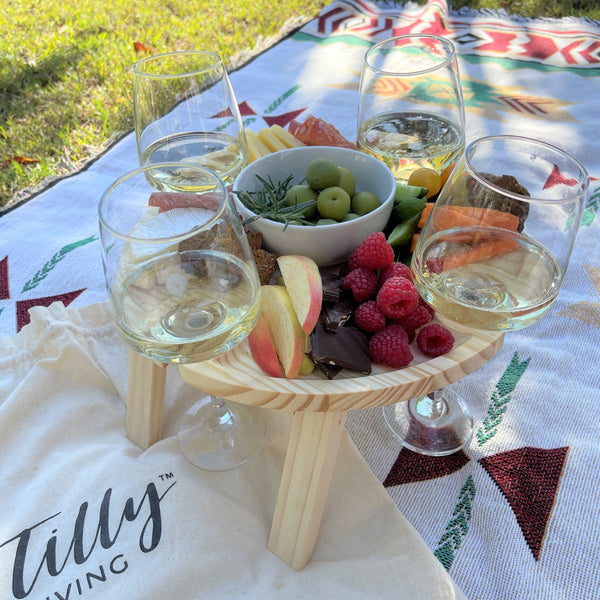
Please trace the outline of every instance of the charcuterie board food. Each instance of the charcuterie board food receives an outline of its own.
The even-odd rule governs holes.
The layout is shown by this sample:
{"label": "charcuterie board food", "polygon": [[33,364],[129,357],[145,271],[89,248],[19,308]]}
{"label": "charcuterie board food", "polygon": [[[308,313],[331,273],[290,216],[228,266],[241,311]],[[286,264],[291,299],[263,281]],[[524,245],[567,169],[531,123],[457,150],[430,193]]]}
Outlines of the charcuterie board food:
{"label": "charcuterie board food", "polygon": [[[225,354],[205,362],[179,366],[182,379],[199,390],[243,404],[289,412],[293,415],[289,442],[267,548],[297,571],[307,564],[313,553],[348,411],[393,404],[443,388],[480,367],[501,349],[504,333],[476,331],[448,323],[441,323],[414,292],[409,269],[398,257],[410,255],[411,245],[435,198],[424,178],[406,185],[393,185],[388,222],[366,233],[339,259],[319,265],[314,259],[285,245],[285,227],[290,224],[273,222],[282,228],[283,251],[262,248],[261,231],[248,231],[249,240],[271,255],[273,269],[262,282],[263,301],[258,323],[246,340]],[[304,146],[342,146],[338,150],[357,152],[334,127],[317,118],[308,117],[303,124],[293,122],[286,131],[276,126],[247,135],[251,164],[273,155],[285,156],[284,147],[302,150]],[[344,223],[313,228],[324,232],[333,227],[344,227]],[[442,182],[428,183],[437,194]]]}

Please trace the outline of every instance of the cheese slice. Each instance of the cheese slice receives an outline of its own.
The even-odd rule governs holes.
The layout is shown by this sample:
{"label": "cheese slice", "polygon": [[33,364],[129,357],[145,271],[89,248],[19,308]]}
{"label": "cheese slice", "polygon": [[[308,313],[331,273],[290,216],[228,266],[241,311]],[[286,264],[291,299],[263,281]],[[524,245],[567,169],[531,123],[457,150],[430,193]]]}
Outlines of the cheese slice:
{"label": "cheese slice", "polygon": [[260,140],[255,132],[251,130],[247,129],[245,133],[246,133],[246,138],[249,154],[249,163],[267,154],[271,154],[271,150]]}
{"label": "cheese slice", "polygon": [[305,144],[279,125],[271,125],[271,131],[287,148],[300,147],[305,146]]}
{"label": "cheese slice", "polygon": [[258,136],[261,141],[268,147],[271,152],[274,152],[287,149],[288,147],[272,132],[270,128],[263,128],[258,132]]}

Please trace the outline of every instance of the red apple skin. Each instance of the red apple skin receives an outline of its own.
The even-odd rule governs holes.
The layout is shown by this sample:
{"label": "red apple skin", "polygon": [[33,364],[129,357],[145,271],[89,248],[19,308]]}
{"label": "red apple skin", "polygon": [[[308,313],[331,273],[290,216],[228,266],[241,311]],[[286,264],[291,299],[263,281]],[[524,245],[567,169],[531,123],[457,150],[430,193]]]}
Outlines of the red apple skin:
{"label": "red apple skin", "polygon": [[306,335],[300,325],[287,290],[285,287],[277,285],[264,285],[262,289],[262,312],[264,316],[280,362],[282,366],[283,373],[286,378],[296,378],[299,374],[303,358],[306,341]]}
{"label": "red apple skin", "polygon": [[266,320],[261,312],[255,326],[248,336],[248,341],[251,353],[258,366],[268,375],[272,377],[283,377],[283,372],[280,365],[273,340],[268,328]]}
{"label": "red apple skin", "polygon": [[322,305],[322,283],[319,268],[313,260],[303,255],[286,255],[278,257],[277,261],[286,287],[303,331],[307,334],[311,333],[319,318]]}

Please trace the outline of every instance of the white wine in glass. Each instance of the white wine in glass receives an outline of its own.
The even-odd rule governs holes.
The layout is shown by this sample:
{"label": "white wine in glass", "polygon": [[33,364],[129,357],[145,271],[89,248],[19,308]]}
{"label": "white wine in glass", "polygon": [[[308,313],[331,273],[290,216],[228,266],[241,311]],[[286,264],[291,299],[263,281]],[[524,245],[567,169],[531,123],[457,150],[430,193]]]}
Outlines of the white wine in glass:
{"label": "white wine in glass", "polygon": [[444,318],[478,329],[507,331],[524,328],[536,322],[549,310],[558,293],[568,265],[584,209],[589,185],[586,171],[576,160],[557,148],[538,141],[516,136],[492,136],[477,140],[470,145],[442,191],[414,249],[412,266],[415,284],[426,301]]}
{"label": "white wine in glass", "polygon": [[[238,106],[223,62],[216,53],[202,51],[183,51],[149,56],[134,64],[134,118],[137,146],[140,165],[151,165],[175,162],[207,167],[214,171],[227,183],[231,183],[247,161],[248,155],[244,131]],[[171,178],[174,174],[154,171],[157,181]],[[185,181],[185,169],[175,176]]]}
{"label": "white wine in glass", "polygon": [[387,39],[375,45],[366,53],[361,74],[359,102],[357,147],[385,163],[393,172],[397,180],[406,183],[412,172],[420,168],[428,168],[440,173],[459,158],[464,148],[464,109],[460,77],[453,44],[443,37],[423,34],[413,34]]}
{"label": "white wine in glass", "polygon": [[240,259],[223,252],[192,250],[182,252],[174,251],[149,260],[130,274],[123,282],[118,295],[119,311],[118,325],[131,346],[155,360],[167,360],[180,363],[201,361],[211,358],[236,345],[240,336],[245,337],[254,324],[258,308],[256,300],[256,286],[251,268]]}

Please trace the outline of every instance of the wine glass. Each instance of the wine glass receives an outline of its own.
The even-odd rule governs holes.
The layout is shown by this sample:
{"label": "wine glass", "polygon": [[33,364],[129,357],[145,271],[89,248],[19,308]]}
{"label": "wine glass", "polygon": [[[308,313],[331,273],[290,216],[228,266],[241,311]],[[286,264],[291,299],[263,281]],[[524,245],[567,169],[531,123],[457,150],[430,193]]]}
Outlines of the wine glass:
{"label": "wine glass", "polygon": [[464,106],[459,72],[454,45],[448,40],[439,36],[423,34],[413,34],[389,38],[371,47],[365,55],[361,75],[359,95],[357,148],[381,160],[392,170],[397,181],[406,183],[412,172],[420,168],[432,169],[439,174],[458,159],[464,148]]}
{"label": "wine glass", "polygon": [[[219,355],[238,345],[254,327],[260,308],[260,282],[248,243],[233,202],[220,177],[213,171],[186,163],[158,163],[136,169],[117,179],[103,194],[99,204],[99,220],[106,285],[116,324],[122,336],[132,349],[154,362],[179,364],[203,361]],[[179,430],[179,437],[184,455],[195,465],[208,470],[227,470],[244,464],[261,452],[270,427],[263,411],[237,405],[228,408],[222,399],[206,397],[192,407],[184,417]]]}
{"label": "wine glass", "polygon": [[[244,130],[235,96],[222,60],[218,54],[205,51],[183,51],[148,56],[134,64],[133,92],[135,133],[140,166],[160,163],[177,162],[208,167],[217,173],[227,184],[231,184],[236,176],[247,161],[248,154]],[[154,176],[161,180],[163,174],[158,170],[153,170]]]}
{"label": "wine glass", "polygon": [[[415,284],[421,295],[436,311],[437,316],[448,322],[486,331],[514,331],[532,325],[547,313],[557,296],[569,263],[589,191],[588,173],[573,156],[547,143],[519,136],[499,135],[480,138],[469,145],[440,194],[420,236],[412,257],[412,270]],[[431,395],[388,407],[385,418],[401,440],[409,440],[408,447],[427,454],[449,454],[467,443],[472,432],[472,420],[460,408],[454,398],[445,398],[455,394],[447,388]]]}
{"label": "wine glass", "polygon": [[[408,183],[412,173],[422,168],[440,174],[453,165],[464,150],[464,106],[459,72],[454,45],[443,37],[425,34],[412,34],[389,38],[371,47],[365,55],[361,75],[359,96],[357,148],[379,159],[390,168],[399,183]],[[427,428],[416,431],[418,420],[408,434],[401,429],[396,411],[403,412],[407,407],[405,402],[383,407],[384,419],[392,431],[406,445],[416,450],[420,447],[432,447]],[[439,429],[450,433],[450,438],[435,453],[449,453],[449,447],[462,447],[472,431],[472,422],[454,423],[448,420],[454,413],[447,410],[436,419]],[[427,419],[431,418],[431,411],[440,410],[439,393],[423,396],[420,402],[421,411],[426,406]],[[458,405],[458,411],[464,415],[468,409],[460,396],[452,393],[452,401]],[[450,392],[445,398],[450,401]]]}

